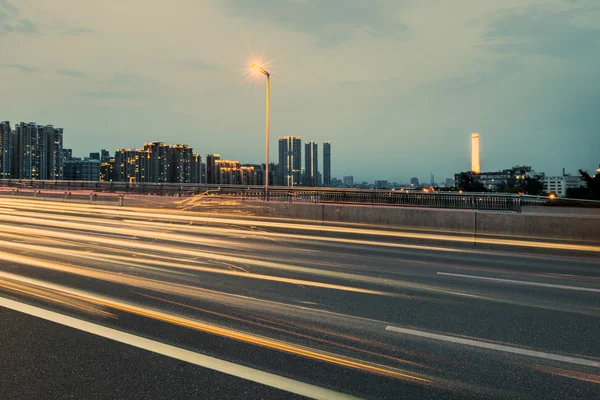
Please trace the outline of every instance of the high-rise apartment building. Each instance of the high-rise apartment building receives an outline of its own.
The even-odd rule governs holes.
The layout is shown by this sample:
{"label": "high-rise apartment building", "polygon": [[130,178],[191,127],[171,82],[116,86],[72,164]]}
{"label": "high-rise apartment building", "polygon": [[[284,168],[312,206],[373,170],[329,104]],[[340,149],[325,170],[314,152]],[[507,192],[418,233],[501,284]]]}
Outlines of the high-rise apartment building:
{"label": "high-rise apartment building", "polygon": [[51,144],[52,147],[51,152],[51,166],[50,171],[51,177],[47,179],[60,180],[64,179],[64,170],[63,147],[63,128],[54,128],[53,137],[52,135]]}
{"label": "high-rise apartment building", "polygon": [[348,175],[343,177],[343,183],[345,187],[352,187],[354,183],[354,179],[353,175]]}
{"label": "high-rise apartment building", "polygon": [[0,179],[10,179],[11,177],[12,159],[14,151],[13,150],[13,133],[9,121],[2,121],[0,124]]}
{"label": "high-rise apartment building", "polygon": [[318,142],[305,142],[305,161],[304,178],[303,182],[305,186],[315,187],[319,186],[318,153]]}
{"label": "high-rise apartment building", "polygon": [[169,166],[171,178],[170,177],[170,182],[179,183],[192,183],[193,155],[193,151],[190,146],[183,144],[178,144],[170,147],[169,152]]}
{"label": "high-rise apartment building", "polygon": [[109,158],[109,162],[101,163],[101,179],[117,182],[145,182],[160,183],[164,182],[183,183],[199,183],[201,172],[201,157],[193,151],[190,146],[182,144],[170,146],[160,142],[146,143],[143,149],[116,149],[114,158]]}
{"label": "high-rise apartment building", "polygon": [[18,179],[63,180],[63,130],[60,128],[55,128],[51,125],[41,126],[33,122],[27,123],[21,123],[16,126],[13,147],[13,160],[12,177]]}
{"label": "high-rise apartment building", "polygon": [[207,154],[206,159],[206,184],[217,184],[218,179],[217,174],[215,162],[220,160],[220,154]]}
{"label": "high-rise apartment building", "polygon": [[101,162],[100,167],[100,181],[103,182],[112,182],[114,181],[114,177],[115,159],[114,157],[107,159],[109,160],[105,162]]}
{"label": "high-rise apartment building", "polygon": [[327,187],[331,187],[331,142],[326,140],[323,144],[323,186]]}
{"label": "high-rise apartment building", "polygon": [[192,156],[192,164],[191,179],[191,183],[201,183],[202,175],[202,165],[203,165],[201,157],[198,153],[193,153]]}
{"label": "high-rise apartment building", "polygon": [[240,184],[240,162],[236,160],[215,160],[213,165],[215,170],[216,179],[214,183],[221,185],[235,185]]}
{"label": "high-rise apartment building", "polygon": [[169,145],[161,142],[144,143],[144,150],[150,152],[149,173],[148,182],[158,183],[167,182],[169,181]]}
{"label": "high-rise apartment building", "polygon": [[287,136],[279,139],[279,167],[278,171],[279,175],[279,184],[283,186],[295,186],[301,184],[301,136]]}

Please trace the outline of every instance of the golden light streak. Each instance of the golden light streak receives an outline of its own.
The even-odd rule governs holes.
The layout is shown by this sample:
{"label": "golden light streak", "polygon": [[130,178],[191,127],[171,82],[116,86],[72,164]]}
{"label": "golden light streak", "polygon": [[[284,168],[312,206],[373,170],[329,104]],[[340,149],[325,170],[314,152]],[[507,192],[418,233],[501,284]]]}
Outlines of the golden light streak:
{"label": "golden light streak", "polygon": [[[304,231],[341,233],[394,238],[404,238],[465,243],[473,243],[472,234],[456,235],[448,235],[432,233],[424,233],[380,230],[361,228],[348,228],[337,226],[327,226],[286,222],[281,223],[259,220],[254,220],[210,217],[201,217],[193,215],[183,215],[179,212],[163,214],[165,210],[161,209],[161,213],[148,211],[148,209],[136,209],[137,211],[125,211],[117,207],[113,208],[102,206],[95,206],[92,210],[96,213],[113,216],[125,216],[152,219],[158,219],[163,218],[170,221],[215,223],[219,224],[262,227],[271,228],[285,228]],[[499,239],[491,237],[477,237],[477,243],[486,244],[512,246],[524,248],[540,248],[590,252],[600,252],[600,246],[550,242],[541,241],[534,238],[525,238],[517,240],[509,239]],[[347,239],[319,237],[319,240],[326,240],[332,242],[350,242],[354,244],[365,244],[373,246],[408,248],[417,248],[435,251],[480,254],[483,252],[478,250],[447,248],[439,246],[427,246],[396,243],[387,243],[379,241],[354,241]],[[314,240],[314,237],[272,233],[284,237],[299,237]],[[64,210],[54,209],[55,212],[64,212]],[[55,206],[62,208],[62,204]],[[35,206],[40,202],[34,202]]]}
{"label": "golden light streak", "polygon": [[[153,299],[182,307],[191,309],[209,314],[215,315],[252,325],[289,334],[295,336],[328,344],[338,347],[349,349],[354,351],[388,359],[401,363],[404,363],[423,368],[430,368],[425,365],[380,353],[375,352],[347,345],[341,343],[312,336],[300,333],[287,329],[278,328],[274,326],[255,322],[245,319],[201,308],[196,307],[182,303],[158,297],[136,292],[136,294]],[[360,341],[360,338],[356,338],[351,336],[344,336],[352,341]],[[276,323],[276,324],[290,328],[294,328],[293,326],[280,323]],[[256,320],[261,320],[260,318],[250,317]],[[392,346],[386,346],[388,349]],[[262,321],[271,322],[267,320]],[[312,329],[310,326],[308,329]]]}
{"label": "golden light streak", "polygon": [[[292,265],[225,255],[212,252],[202,252],[174,246],[160,245],[156,243],[145,244],[134,241],[130,241],[125,244],[110,238],[91,236],[87,236],[85,241],[89,243],[95,243],[110,247],[125,245],[129,248],[153,251],[151,252],[175,253],[192,257],[198,257],[236,263],[251,264],[261,267],[277,269],[339,279],[391,287],[399,289],[420,291],[430,293],[436,293],[487,301],[526,306],[594,316],[600,315],[600,309],[592,307],[578,307],[574,308],[567,305],[558,305],[551,302],[545,304],[539,303],[524,302],[512,299],[484,296],[470,293],[466,291],[449,290],[441,286],[430,285],[361,275]],[[77,241],[81,240],[80,235],[63,232],[53,232],[31,228],[19,228],[12,226],[0,224],[0,229],[3,228],[22,233],[29,237],[58,235],[62,238]],[[6,243],[6,246],[18,247],[20,244]],[[197,296],[196,291],[189,294]],[[402,297],[401,293],[393,296]],[[77,273],[77,269],[73,269],[73,273]],[[318,286],[321,284],[317,283],[311,286]],[[156,286],[153,290],[157,290]],[[168,290],[164,288],[160,290]]]}
{"label": "golden light streak", "polygon": [[[273,276],[269,275],[222,270],[206,267],[179,265],[169,264],[172,266],[185,269],[232,276],[270,281],[314,287],[369,294],[398,297],[396,294],[372,290],[340,285],[330,284],[319,282]],[[56,249],[49,247],[32,245],[17,243],[8,243],[4,242],[3,247],[9,247],[41,251],[60,255],[65,253],[65,249]],[[27,265],[28,262],[32,266],[35,259],[28,257],[20,256],[0,251],[0,259]],[[77,273],[77,268],[68,267],[70,273]],[[51,269],[60,269],[60,267],[55,266]],[[76,255],[77,253],[71,251],[71,254]],[[161,262],[155,263],[166,264]],[[79,255],[85,257],[85,255]]]}
{"label": "golden light streak", "polygon": [[175,325],[227,338],[308,358],[384,376],[425,384],[434,383],[429,379],[411,374],[398,369],[374,363],[364,362],[350,357],[346,357],[323,351],[289,343],[257,335],[247,333],[171,314],[121,301],[68,288],[63,286],[36,281],[38,285],[71,294],[75,294],[85,299],[89,302],[105,307]]}
{"label": "golden light streak", "polygon": [[117,318],[114,314],[96,307],[88,302],[80,296],[72,295],[52,290],[46,289],[42,290],[33,286],[10,280],[0,279],[0,287],[10,292],[16,293],[39,300],[47,301],[56,305],[61,306],[95,315],[113,318]]}
{"label": "golden light streak", "polygon": [[[24,203],[29,204],[40,210],[52,210],[56,213],[74,213],[81,214],[83,208],[88,213],[94,213],[112,216],[127,215],[134,218],[143,218],[153,220],[163,220],[167,222],[182,221],[186,223],[199,222],[214,223],[255,227],[261,226],[268,227],[286,227],[298,229],[321,231],[325,230],[333,232],[350,233],[360,233],[365,235],[410,237],[421,229],[412,229],[408,232],[396,231],[389,231],[380,229],[370,229],[374,226],[363,224],[357,228],[357,224],[339,223],[334,226],[322,226],[320,221],[307,221],[301,224],[290,223],[288,218],[261,217],[253,216],[254,219],[245,219],[231,218],[230,214],[225,215],[217,214],[212,214],[208,217],[200,217],[194,212],[183,212],[179,210],[160,209],[160,214],[157,209],[150,213],[147,208],[128,207],[126,212],[122,207],[103,206],[83,204],[43,204],[39,201],[33,200],[19,199],[18,204]],[[521,240],[532,242],[523,245],[534,247],[535,239],[546,240],[542,237],[526,237],[512,236]],[[454,235],[444,235],[445,239],[451,241],[457,234],[453,232],[448,232]],[[432,247],[441,251],[460,251],[457,249],[446,249],[442,247]],[[502,237],[506,235],[485,234],[486,237]],[[462,252],[483,253],[480,251],[463,249]],[[9,199],[8,204],[16,208],[15,200]],[[462,238],[470,238],[472,233],[464,233]],[[425,236],[415,236],[415,238],[428,239],[427,233]],[[445,231],[436,230],[435,233],[444,233]],[[352,228],[344,228],[345,224]],[[70,211],[65,208],[72,206]],[[310,224],[310,222],[318,223],[316,225]],[[0,205],[3,200],[0,196]],[[281,220],[285,223],[276,223]],[[431,238],[437,240],[436,236]]]}

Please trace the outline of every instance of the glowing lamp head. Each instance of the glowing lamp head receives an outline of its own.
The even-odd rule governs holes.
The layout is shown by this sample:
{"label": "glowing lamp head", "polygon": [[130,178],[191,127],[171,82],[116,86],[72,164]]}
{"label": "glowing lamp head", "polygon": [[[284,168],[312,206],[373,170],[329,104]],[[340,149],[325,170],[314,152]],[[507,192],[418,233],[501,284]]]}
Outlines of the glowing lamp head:
{"label": "glowing lamp head", "polygon": [[258,75],[262,74],[268,76],[269,76],[269,74],[265,69],[263,66],[262,62],[252,62],[249,69],[250,70],[250,74],[255,76]]}

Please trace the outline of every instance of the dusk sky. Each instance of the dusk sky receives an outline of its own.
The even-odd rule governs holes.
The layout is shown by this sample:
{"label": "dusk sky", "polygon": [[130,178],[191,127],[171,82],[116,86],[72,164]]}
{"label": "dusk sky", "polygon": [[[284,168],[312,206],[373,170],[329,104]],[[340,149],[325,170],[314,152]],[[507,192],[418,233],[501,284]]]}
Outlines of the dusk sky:
{"label": "dusk sky", "polygon": [[406,182],[413,175],[427,182],[432,171],[438,181],[470,168],[470,132],[480,132],[482,171],[493,171],[524,163],[551,175],[583,169],[594,170],[600,162],[600,0],[567,0],[363,0],[175,0],[170,2],[153,0],[88,1],[74,0],[0,0],[0,120],[49,124],[65,128],[65,144],[79,157],[102,148],[141,147],[146,140],[190,144],[200,155],[217,152],[224,158],[255,164],[264,160],[264,79],[250,80],[243,70],[253,55],[264,55],[272,74],[271,160],[277,160],[277,136],[300,135],[305,140],[332,142],[332,176],[354,175],[356,181],[381,179]]}

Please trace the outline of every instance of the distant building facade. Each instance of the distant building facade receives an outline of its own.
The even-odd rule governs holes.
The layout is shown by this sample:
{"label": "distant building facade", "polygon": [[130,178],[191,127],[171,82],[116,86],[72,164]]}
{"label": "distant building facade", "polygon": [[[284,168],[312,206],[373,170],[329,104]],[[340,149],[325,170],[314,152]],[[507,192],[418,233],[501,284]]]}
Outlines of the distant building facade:
{"label": "distant building facade", "polygon": [[100,160],[88,158],[82,159],[73,158],[64,163],[64,176],[65,180],[78,181],[100,181]]}
{"label": "distant building facade", "polygon": [[354,177],[351,175],[347,175],[343,177],[343,185],[346,187],[352,187],[354,184]]}
{"label": "distant building facade", "polygon": [[331,142],[326,140],[323,144],[323,186],[328,187],[332,187],[331,174]]}
{"label": "distant building facade", "polygon": [[301,162],[301,136],[287,136],[279,139],[279,166],[278,170],[279,180],[279,185],[284,186],[296,186],[301,184]]}
{"label": "distant building facade", "polygon": [[303,184],[306,186],[315,187],[319,186],[319,180],[318,157],[318,142],[305,142],[305,164]]}
{"label": "distant building facade", "polygon": [[573,176],[568,174],[564,174],[560,176],[544,176],[543,182],[544,186],[544,191],[549,194],[554,194],[558,197],[566,197],[568,189],[575,189],[581,187],[583,182],[579,176]]}
{"label": "distant building facade", "polygon": [[26,123],[22,122],[15,126],[15,130],[10,135],[9,151],[10,167],[10,177],[14,179],[49,180],[62,180],[64,176],[63,141],[63,128],[56,128],[51,125],[38,125],[34,122]]}
{"label": "distant building facade", "polygon": [[2,121],[0,124],[0,179],[11,179],[12,160],[14,151],[13,150],[13,134],[10,123],[9,121]]}

